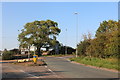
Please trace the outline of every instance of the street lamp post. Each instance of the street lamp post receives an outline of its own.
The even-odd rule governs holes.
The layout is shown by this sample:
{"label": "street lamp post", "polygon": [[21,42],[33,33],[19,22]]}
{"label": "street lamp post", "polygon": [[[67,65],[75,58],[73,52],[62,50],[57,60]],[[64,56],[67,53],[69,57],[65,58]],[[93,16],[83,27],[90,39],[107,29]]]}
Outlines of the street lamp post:
{"label": "street lamp post", "polygon": [[30,45],[28,45],[28,60],[30,60]]}
{"label": "street lamp post", "polygon": [[65,51],[66,56],[67,54],[67,28],[66,30],[66,40]]}
{"label": "street lamp post", "polygon": [[78,52],[77,48],[78,36],[78,13],[77,12],[73,13],[76,15],[76,57],[78,57]]}
{"label": "street lamp post", "polygon": [[[21,53],[19,41],[18,40],[18,52],[20,50],[20,54]],[[18,30],[18,33],[17,38],[19,36],[20,30]],[[18,62],[18,57],[19,53],[17,52],[17,60]]]}

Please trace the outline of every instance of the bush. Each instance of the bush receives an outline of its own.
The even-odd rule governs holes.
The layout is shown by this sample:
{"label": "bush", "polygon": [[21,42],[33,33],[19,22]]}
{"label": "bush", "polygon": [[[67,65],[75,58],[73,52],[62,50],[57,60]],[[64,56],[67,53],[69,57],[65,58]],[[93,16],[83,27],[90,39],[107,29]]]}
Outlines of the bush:
{"label": "bush", "polygon": [[2,56],[2,60],[9,60],[13,59],[13,53],[9,51],[5,51]]}
{"label": "bush", "polygon": [[90,45],[90,40],[86,40],[82,41],[79,43],[77,47],[79,57],[80,56],[86,56],[86,50]]}
{"label": "bush", "polygon": [[74,48],[67,46],[61,46],[59,50],[59,54],[66,54],[66,50],[67,50],[67,54],[71,54],[75,53],[76,50]]}

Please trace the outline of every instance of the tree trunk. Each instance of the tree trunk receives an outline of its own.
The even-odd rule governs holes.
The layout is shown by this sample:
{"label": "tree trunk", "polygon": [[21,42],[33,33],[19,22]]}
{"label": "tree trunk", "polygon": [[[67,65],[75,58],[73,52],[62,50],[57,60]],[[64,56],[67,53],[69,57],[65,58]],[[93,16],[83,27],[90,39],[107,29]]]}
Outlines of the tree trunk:
{"label": "tree trunk", "polygon": [[49,51],[49,47],[46,47],[46,51]]}
{"label": "tree trunk", "polygon": [[41,56],[41,50],[40,52],[41,48],[39,45],[37,48],[37,55]]}

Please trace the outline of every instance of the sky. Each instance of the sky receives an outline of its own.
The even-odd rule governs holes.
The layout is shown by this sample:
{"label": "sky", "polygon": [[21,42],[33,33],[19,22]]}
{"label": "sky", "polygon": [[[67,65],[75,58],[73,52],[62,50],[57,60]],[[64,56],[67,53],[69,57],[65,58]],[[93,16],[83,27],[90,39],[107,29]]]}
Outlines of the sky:
{"label": "sky", "polygon": [[119,0],[0,0],[3,2],[119,2]]}
{"label": "sky", "polygon": [[[54,21],[58,23],[58,26],[61,30],[61,32],[57,38],[58,41],[64,45],[70,46],[74,48],[76,47],[76,43],[78,43],[83,39],[82,36],[83,34],[87,34],[89,31],[94,36],[95,33],[99,26],[100,22],[104,21],[105,20],[110,20],[110,19],[118,21],[118,2],[3,2],[1,3],[0,4],[0,8],[2,8],[2,31],[0,34],[2,34],[0,41],[2,46],[0,49],[10,49],[17,48],[19,44],[18,40],[17,42],[17,37],[20,32],[17,30],[19,30],[23,29],[24,25],[29,22],[32,22],[36,20],[45,20],[49,19]],[[76,25],[78,20],[78,23],[78,29],[76,30],[77,25]],[[77,15],[73,14],[76,12],[79,14]],[[78,32],[77,36],[76,36],[76,31],[79,31]],[[77,17],[78,15],[78,19],[77,21]],[[66,30],[67,28],[67,32]],[[76,40],[77,38],[77,42]]]}

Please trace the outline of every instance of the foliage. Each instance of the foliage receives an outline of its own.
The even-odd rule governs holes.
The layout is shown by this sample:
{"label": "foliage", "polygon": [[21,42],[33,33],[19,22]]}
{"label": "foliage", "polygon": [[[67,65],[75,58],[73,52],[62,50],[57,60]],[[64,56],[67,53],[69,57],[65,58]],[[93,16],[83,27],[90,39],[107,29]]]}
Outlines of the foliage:
{"label": "foliage", "polygon": [[19,54],[20,53],[19,49],[13,49],[9,51],[14,54]]}
{"label": "foliage", "polygon": [[90,45],[90,41],[88,40],[84,40],[86,41],[81,41],[79,45],[78,43],[77,49],[79,57],[80,56],[83,55],[81,56],[86,56],[87,55],[86,48]]}
{"label": "foliage", "polygon": [[[59,54],[57,55],[66,55],[64,54],[68,55],[66,54],[71,54],[76,51],[75,50],[75,49],[71,47],[67,46],[65,46],[59,45]],[[48,53],[51,55],[55,55],[56,54],[54,48],[53,50]]]}
{"label": "foliage", "polygon": [[13,53],[10,51],[4,51],[2,57],[3,60],[9,60],[13,59]]}
{"label": "foliage", "polygon": [[118,28],[119,26],[120,27],[119,25],[118,27],[118,22],[117,21],[109,20],[108,21],[104,21],[101,23],[100,24],[99,28],[97,30],[95,36],[97,36],[93,39],[86,38],[88,37],[84,35],[84,40],[79,43],[77,49],[78,47],[78,54],[81,55],[93,57],[105,58],[112,57],[118,57],[119,55],[119,47],[117,46],[120,46],[119,42],[120,36],[120,32],[119,34]]}
{"label": "foliage", "polygon": [[[96,36],[100,41],[101,42],[102,42],[103,46],[102,49],[104,52],[102,53],[106,56],[104,57],[111,57],[109,56],[113,57],[113,56],[117,57],[118,55],[118,44],[119,46],[118,41],[118,34],[119,36],[118,31],[118,26],[119,28],[118,23],[117,21],[110,20],[108,21],[102,21],[104,22],[100,24],[100,26],[96,32]],[[103,37],[98,37],[100,36],[105,36]],[[102,39],[103,41],[101,41]]]}
{"label": "foliage", "polygon": [[91,39],[91,35],[88,31],[88,35],[84,34],[83,35],[84,40],[80,42],[77,46],[77,51],[79,56],[86,56],[87,54],[86,50],[87,48],[90,44]]}
{"label": "foliage", "polygon": [[62,31],[58,28],[58,26],[57,22],[56,22],[49,20],[43,21],[43,20],[41,21],[36,21],[28,23],[25,23],[27,24],[23,27],[25,28],[20,31],[23,31],[19,34],[18,39],[20,42],[20,46],[25,47],[27,47],[33,45],[37,47],[37,52],[39,55],[41,47],[45,46],[43,47],[50,45],[54,45],[56,40],[56,36],[60,34],[59,33]]}
{"label": "foliage", "polygon": [[120,70],[119,66],[118,65],[118,59],[114,58],[109,58],[103,59],[92,57],[93,58],[89,57],[85,57],[81,56],[82,57],[74,58],[70,58],[71,61],[77,61],[75,62],[81,63],[86,65],[90,65],[100,67],[107,68],[111,69]]}
{"label": "foliage", "polygon": [[62,54],[71,54],[76,51],[74,50],[76,49],[71,48],[73,47],[65,46],[61,46],[59,51],[61,55]]}
{"label": "foliage", "polygon": [[86,51],[88,56],[90,56],[102,58],[104,57],[104,50],[105,46],[104,42],[105,40],[105,36],[99,36],[99,37],[92,40],[89,42],[91,43],[90,46],[87,47]]}

